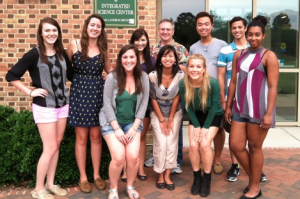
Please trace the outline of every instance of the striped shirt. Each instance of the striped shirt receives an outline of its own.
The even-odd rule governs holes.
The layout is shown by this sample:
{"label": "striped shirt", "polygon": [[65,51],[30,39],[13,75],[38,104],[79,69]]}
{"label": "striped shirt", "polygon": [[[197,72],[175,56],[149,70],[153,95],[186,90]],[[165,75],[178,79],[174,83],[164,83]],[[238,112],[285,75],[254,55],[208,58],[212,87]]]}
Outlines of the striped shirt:
{"label": "striped shirt", "polygon": [[[226,71],[225,86],[226,84],[225,91],[225,100],[227,101],[228,90],[230,83],[232,71],[232,62],[235,52],[241,48],[238,48],[234,41],[233,42],[226,46],[221,49],[220,54],[218,60],[218,64],[217,62],[218,67],[226,67]],[[249,47],[249,44],[247,44],[247,47]]]}

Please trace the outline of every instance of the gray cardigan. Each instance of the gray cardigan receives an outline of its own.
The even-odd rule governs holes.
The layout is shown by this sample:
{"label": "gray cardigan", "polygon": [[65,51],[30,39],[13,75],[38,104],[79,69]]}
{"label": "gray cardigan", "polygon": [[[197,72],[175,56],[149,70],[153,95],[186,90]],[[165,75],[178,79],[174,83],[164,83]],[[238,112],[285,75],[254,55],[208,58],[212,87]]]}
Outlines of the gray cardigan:
{"label": "gray cardigan", "polygon": [[[111,72],[110,75],[109,73],[105,82],[103,96],[103,102],[104,104],[100,112],[99,116],[100,124],[104,129],[108,129],[108,125],[109,126],[111,121],[116,120],[117,120],[116,115],[116,102],[115,100],[117,96],[118,91],[116,78],[115,77],[115,72]],[[145,113],[147,109],[149,97],[149,79],[147,73],[143,72],[142,73],[142,77],[141,82],[142,80],[143,91],[139,94],[137,96],[137,102],[136,106],[135,117],[140,119],[143,120]],[[142,122],[141,125],[143,124]]]}

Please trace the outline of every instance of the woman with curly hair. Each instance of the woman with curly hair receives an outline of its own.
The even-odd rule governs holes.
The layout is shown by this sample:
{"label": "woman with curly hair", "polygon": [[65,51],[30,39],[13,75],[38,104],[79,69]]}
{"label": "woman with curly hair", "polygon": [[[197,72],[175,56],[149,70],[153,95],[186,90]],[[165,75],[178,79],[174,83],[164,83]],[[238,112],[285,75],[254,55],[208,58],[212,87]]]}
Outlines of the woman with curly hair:
{"label": "woman with curly hair", "polygon": [[74,76],[70,93],[70,107],[69,126],[75,126],[76,139],[75,150],[75,154],[80,174],[79,185],[81,191],[85,193],[91,192],[91,187],[88,181],[86,173],[86,155],[87,141],[89,136],[91,143],[91,154],[93,167],[94,171],[93,175],[95,184],[97,189],[102,190],[106,189],[106,184],[99,174],[102,148],[102,143],[99,119],[99,114],[100,110],[103,105],[103,88],[104,82],[102,78],[103,69],[108,73],[111,69],[109,63],[107,38],[105,30],[105,23],[102,17],[97,14],[92,14],[85,21],[80,40],[75,39],[69,44],[67,52],[70,60],[72,60],[74,71]]}
{"label": "woman with curly hair", "polygon": [[[250,46],[243,50],[238,50],[234,55],[232,65],[232,78],[230,82],[225,114],[226,121],[232,124],[229,141],[231,149],[249,177],[249,183],[240,199],[254,199],[259,198],[262,194],[260,187],[261,174],[264,160],[262,146],[265,139],[270,128],[275,128],[275,108],[279,75],[279,66],[275,53],[263,47],[262,43],[266,35],[265,30],[267,23],[267,19],[263,16],[257,16],[249,24],[247,28],[246,36]],[[245,148],[248,144],[248,150]]]}

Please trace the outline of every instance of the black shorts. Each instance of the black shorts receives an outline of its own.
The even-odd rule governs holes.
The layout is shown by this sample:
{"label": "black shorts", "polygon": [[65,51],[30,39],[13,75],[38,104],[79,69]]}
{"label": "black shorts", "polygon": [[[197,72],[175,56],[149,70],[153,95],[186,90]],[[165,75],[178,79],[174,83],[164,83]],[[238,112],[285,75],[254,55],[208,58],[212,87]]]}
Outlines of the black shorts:
{"label": "black shorts", "polygon": [[145,118],[150,118],[150,111],[151,110],[147,109],[145,114]]}
{"label": "black shorts", "polygon": [[[206,120],[208,113],[209,112],[205,112],[205,113],[202,111],[198,111],[194,114],[196,114],[197,119],[200,124],[201,129],[202,128]],[[210,126],[220,127],[221,126],[221,122],[222,122],[223,115],[215,115],[212,122]],[[193,125],[191,120],[189,120],[189,125]]]}
{"label": "black shorts", "polygon": [[220,128],[224,128],[227,133],[230,133],[231,125],[232,124],[227,123],[224,116],[223,117]]}

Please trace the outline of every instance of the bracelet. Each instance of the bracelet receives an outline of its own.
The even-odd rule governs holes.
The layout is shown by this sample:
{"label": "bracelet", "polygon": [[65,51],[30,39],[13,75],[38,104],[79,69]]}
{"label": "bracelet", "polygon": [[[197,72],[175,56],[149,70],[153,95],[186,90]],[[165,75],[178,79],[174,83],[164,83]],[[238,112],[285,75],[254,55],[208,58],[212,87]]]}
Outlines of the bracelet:
{"label": "bracelet", "polygon": [[161,120],[163,121],[158,121],[161,123],[165,122],[165,120]]}
{"label": "bracelet", "polygon": [[32,89],[29,95],[29,97],[31,97],[31,93],[34,91]]}
{"label": "bracelet", "polygon": [[133,125],[132,128],[136,131],[138,131],[138,129],[136,129]]}
{"label": "bracelet", "polygon": [[115,132],[117,130],[120,129],[120,125],[118,128],[114,129]]}

